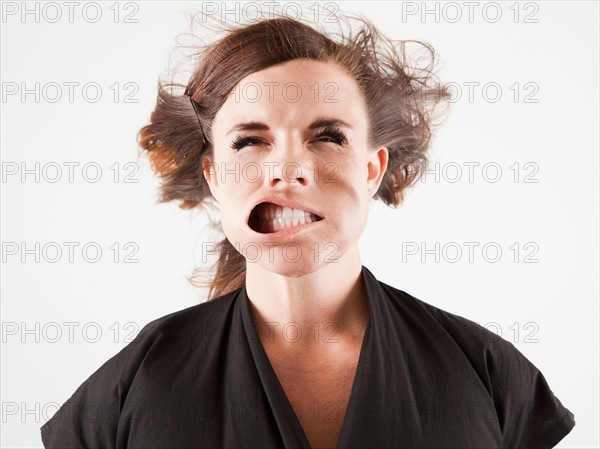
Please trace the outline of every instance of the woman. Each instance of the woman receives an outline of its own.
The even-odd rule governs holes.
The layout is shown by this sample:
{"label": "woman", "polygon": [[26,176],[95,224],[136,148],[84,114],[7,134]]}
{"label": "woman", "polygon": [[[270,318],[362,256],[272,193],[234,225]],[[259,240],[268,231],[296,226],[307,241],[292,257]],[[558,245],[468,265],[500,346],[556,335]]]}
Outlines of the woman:
{"label": "woman", "polygon": [[162,201],[181,200],[183,209],[218,204],[224,238],[216,248],[219,257],[207,302],[160,318],[145,326],[136,339],[88,378],[41,431],[45,447],[268,447],[313,448],[358,447],[551,448],[575,426],[573,414],[554,396],[542,374],[512,344],[468,320],[434,307],[378,280],[361,262],[357,242],[365,228],[371,197],[395,207],[401,203],[405,190],[423,170],[436,106],[448,97],[448,91],[436,88],[432,66],[413,68],[367,20],[360,31],[337,42],[302,21],[280,17],[231,30],[223,39],[207,47],[182,96],[169,93],[161,86],[151,122],[140,131],[140,142],[163,181]]}

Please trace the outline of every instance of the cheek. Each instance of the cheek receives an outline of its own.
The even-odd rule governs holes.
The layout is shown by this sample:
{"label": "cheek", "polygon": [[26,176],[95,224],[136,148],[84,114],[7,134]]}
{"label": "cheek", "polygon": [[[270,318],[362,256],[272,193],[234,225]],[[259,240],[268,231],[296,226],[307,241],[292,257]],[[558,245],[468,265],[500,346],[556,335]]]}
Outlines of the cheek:
{"label": "cheek", "polygon": [[234,188],[228,188],[224,195],[222,195],[223,200],[223,204],[221,206],[222,213],[230,220],[236,220],[245,213],[246,203],[244,200],[244,195],[238,183],[236,189],[236,185],[230,187]]}
{"label": "cheek", "polygon": [[366,226],[369,210],[369,202],[370,198],[366,181],[358,171],[354,171],[339,179],[329,193],[331,199],[335,205],[335,209],[340,216],[337,220],[340,227],[347,230],[352,233],[358,232],[362,232]]}
{"label": "cheek", "polygon": [[220,184],[220,194],[221,202],[219,206],[222,226],[224,231],[227,236],[236,236],[245,231],[246,225],[246,214],[250,205],[250,200],[252,196],[252,183],[246,182],[242,176],[237,180],[232,171],[230,175],[224,176],[225,182]]}
{"label": "cheek", "polygon": [[345,167],[340,167],[339,171],[335,175],[328,178],[329,182],[324,182],[322,187],[325,193],[329,192],[337,199],[345,205],[355,211],[358,204],[363,201],[363,190],[367,192],[366,175],[364,178],[361,172],[354,167],[349,168]]}

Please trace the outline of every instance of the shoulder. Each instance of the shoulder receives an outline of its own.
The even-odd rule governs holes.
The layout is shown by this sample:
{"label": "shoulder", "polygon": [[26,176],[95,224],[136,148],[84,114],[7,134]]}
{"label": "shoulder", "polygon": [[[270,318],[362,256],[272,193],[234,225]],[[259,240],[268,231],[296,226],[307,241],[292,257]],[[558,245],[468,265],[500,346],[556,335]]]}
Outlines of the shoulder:
{"label": "shoulder", "polygon": [[[174,363],[173,354],[183,354],[190,349],[190,338],[212,335],[227,318],[233,307],[237,290],[226,295],[163,316],[153,320],[144,326],[130,343],[105,362],[84,381],[54,415],[41,428],[41,434],[44,447],[114,447],[122,411],[126,402],[130,400],[131,392],[138,384],[138,390],[143,391],[146,387],[143,376],[138,375],[146,365],[152,373],[156,367],[163,367]],[[86,411],[92,406],[96,417],[92,420],[87,418]],[[207,341],[206,337],[195,341]]]}
{"label": "shoulder", "polygon": [[240,289],[238,289],[220,297],[173,312],[155,319],[147,323],[140,331],[132,343],[148,343],[167,338],[181,338],[183,334],[190,333],[206,332],[218,325],[222,325],[232,311],[235,298]]}
{"label": "shoulder", "polygon": [[402,290],[380,282],[392,309],[395,323],[402,328],[402,337],[422,345],[429,344],[434,345],[455,356],[460,355],[476,373],[489,394],[493,396],[494,387],[503,382],[516,381],[515,375],[521,378],[527,375],[535,376],[538,370],[512,343],[470,319],[435,306]]}
{"label": "shoulder", "polygon": [[419,327],[424,332],[436,337],[449,339],[455,344],[466,350],[477,349],[483,350],[484,348],[497,351],[511,351],[516,350],[512,344],[491,331],[472,320],[433,305],[404,291],[380,281],[378,281],[381,288],[394,311],[397,319],[407,320]]}
{"label": "shoulder", "polygon": [[574,416],[555,395],[537,366],[528,359],[510,342],[473,321],[430,304],[399,289],[378,281],[388,301],[397,324],[406,328],[406,332],[415,334],[408,337],[421,343],[425,340],[437,345],[446,353],[452,353],[455,361],[458,357],[466,362],[442,367],[447,373],[467,365],[474,370],[478,379],[487,391],[494,407],[502,433],[505,447],[554,447],[575,425]]}

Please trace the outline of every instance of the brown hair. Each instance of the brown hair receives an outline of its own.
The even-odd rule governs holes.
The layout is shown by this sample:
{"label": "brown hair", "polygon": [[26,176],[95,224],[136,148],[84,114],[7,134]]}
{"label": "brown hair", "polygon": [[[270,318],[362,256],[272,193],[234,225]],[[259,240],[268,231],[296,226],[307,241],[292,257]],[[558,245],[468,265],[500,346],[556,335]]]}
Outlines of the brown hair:
{"label": "brown hair", "polygon": [[[418,178],[426,166],[434,115],[438,103],[451,97],[446,87],[440,86],[434,73],[435,53],[431,45],[417,41],[394,41],[382,35],[369,20],[346,13],[344,19],[354,18],[358,24],[358,31],[338,34],[319,30],[299,19],[281,16],[227,29],[227,35],[212,44],[201,46],[197,54],[199,62],[187,85],[159,82],[157,103],[149,122],[138,134],[139,144],[148,153],[152,168],[162,179],[160,202],[181,201],[180,207],[186,209],[208,206],[214,207],[214,201],[202,173],[203,157],[212,157],[211,123],[228,95],[241,80],[254,72],[294,59],[303,58],[340,64],[357,81],[366,101],[369,119],[368,134],[369,145],[374,148],[387,147],[389,154],[388,166],[375,197],[396,208],[404,199],[404,190]],[[226,294],[241,287],[245,281],[246,267],[244,258],[225,237],[216,247],[218,259],[213,267],[216,273],[205,282],[197,280],[204,269],[197,268],[190,279],[193,285],[210,287],[208,299]],[[425,65],[410,64],[406,47],[411,42],[425,50]],[[172,87],[186,88],[183,95],[173,93]],[[208,217],[212,227],[221,230],[220,224]]]}

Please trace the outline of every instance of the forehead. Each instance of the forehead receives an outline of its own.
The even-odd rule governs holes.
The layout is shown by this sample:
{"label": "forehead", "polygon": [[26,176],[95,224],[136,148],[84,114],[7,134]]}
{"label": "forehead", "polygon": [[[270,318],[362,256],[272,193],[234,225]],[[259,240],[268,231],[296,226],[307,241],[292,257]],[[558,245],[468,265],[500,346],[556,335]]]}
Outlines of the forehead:
{"label": "forehead", "polygon": [[242,79],[229,95],[226,101],[215,117],[213,127],[226,132],[222,127],[229,127],[238,122],[247,120],[277,122],[282,124],[309,122],[316,116],[334,116],[343,120],[356,123],[365,120],[366,110],[363,97],[358,83],[339,64],[301,59],[297,59],[253,73]]}

